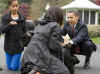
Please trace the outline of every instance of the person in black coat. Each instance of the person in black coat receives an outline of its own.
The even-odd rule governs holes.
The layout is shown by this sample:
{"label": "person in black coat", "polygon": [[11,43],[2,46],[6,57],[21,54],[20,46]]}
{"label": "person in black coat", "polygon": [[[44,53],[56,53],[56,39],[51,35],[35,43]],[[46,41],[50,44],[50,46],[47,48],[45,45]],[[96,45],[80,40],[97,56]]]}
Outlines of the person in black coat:
{"label": "person in black coat", "polygon": [[[60,28],[62,25],[63,18],[63,14],[61,9],[55,6],[52,7],[50,7],[48,11],[47,11],[43,20],[38,21],[38,25],[36,26],[34,30],[34,34],[30,42],[27,47],[27,48],[24,52],[22,59],[22,63],[21,74],[70,74],[69,70],[68,69],[63,63],[60,59],[62,57],[60,56],[62,52],[61,52],[64,45],[63,40],[60,33],[61,29]],[[55,51],[56,53],[56,55],[52,54],[51,51]]]}
{"label": "person in black coat", "polygon": [[19,3],[18,5],[18,0],[10,0],[9,2],[8,0],[9,7],[9,11],[5,14],[2,16],[1,24],[2,24],[1,28],[1,32],[4,33],[5,33],[4,48],[6,56],[7,69],[8,68],[10,70],[15,70],[13,71],[19,70],[20,66],[20,60],[22,52],[24,49],[23,43],[22,42],[22,38],[23,38],[26,31],[25,23],[25,19],[23,15],[18,11]]}
{"label": "person in black coat", "polygon": [[64,27],[62,30],[62,35],[64,35],[68,34],[70,36],[68,37],[69,36],[66,37],[67,41],[67,46],[68,44],[67,49],[71,50],[71,52],[70,50],[71,54],[79,54],[86,55],[85,64],[84,63],[84,68],[89,68],[90,62],[90,58],[94,49],[93,49],[92,45],[93,47],[93,43],[90,39],[88,33],[88,29],[86,25],[81,22],[79,18],[80,16],[79,17],[79,12],[77,11],[71,10],[73,11],[69,11],[67,14],[67,22],[65,22]]}

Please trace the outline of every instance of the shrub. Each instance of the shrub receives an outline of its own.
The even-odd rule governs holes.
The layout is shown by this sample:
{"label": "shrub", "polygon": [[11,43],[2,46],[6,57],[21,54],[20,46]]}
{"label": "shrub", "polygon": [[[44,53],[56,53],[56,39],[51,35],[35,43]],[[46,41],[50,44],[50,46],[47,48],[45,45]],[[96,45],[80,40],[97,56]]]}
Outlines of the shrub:
{"label": "shrub", "polygon": [[92,37],[100,37],[100,25],[88,25],[89,36]]}

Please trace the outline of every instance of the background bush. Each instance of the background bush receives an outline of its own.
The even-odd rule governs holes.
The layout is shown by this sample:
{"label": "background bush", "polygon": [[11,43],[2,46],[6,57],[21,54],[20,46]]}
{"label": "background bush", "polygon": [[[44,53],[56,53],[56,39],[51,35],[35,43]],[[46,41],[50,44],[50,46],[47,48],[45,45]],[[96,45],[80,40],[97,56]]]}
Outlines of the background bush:
{"label": "background bush", "polygon": [[92,37],[100,37],[100,25],[88,25],[89,36]]}

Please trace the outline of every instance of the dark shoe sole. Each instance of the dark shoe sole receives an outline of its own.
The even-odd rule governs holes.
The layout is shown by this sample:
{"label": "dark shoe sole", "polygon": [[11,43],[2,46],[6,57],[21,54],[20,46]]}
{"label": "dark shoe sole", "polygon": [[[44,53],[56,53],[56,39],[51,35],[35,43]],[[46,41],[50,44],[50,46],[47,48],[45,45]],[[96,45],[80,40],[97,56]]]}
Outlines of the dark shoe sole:
{"label": "dark shoe sole", "polygon": [[4,69],[0,68],[0,72],[1,71]]}

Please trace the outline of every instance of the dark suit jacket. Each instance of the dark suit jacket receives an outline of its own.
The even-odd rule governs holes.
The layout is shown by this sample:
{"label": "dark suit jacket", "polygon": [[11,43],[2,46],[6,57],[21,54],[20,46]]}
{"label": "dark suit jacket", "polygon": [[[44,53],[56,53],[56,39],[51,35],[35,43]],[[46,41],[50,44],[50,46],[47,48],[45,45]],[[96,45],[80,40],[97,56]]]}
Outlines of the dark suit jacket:
{"label": "dark suit jacket", "polygon": [[[81,50],[83,51],[85,51],[85,48],[86,49],[90,49],[88,48],[91,47],[92,43],[91,45],[91,41],[88,34],[88,29],[86,25],[81,23],[80,20],[76,25],[75,29],[74,27],[74,32],[73,34],[72,29],[67,21],[64,25],[64,27],[61,32],[63,34],[61,35],[66,35],[68,33],[74,43],[73,46],[79,46],[80,48],[81,49],[80,52]],[[84,49],[84,50],[83,50],[82,49]],[[89,50],[89,51],[90,51],[91,50]]]}

